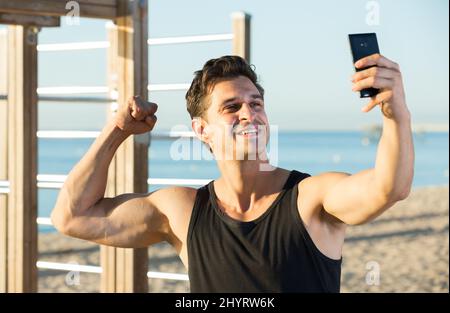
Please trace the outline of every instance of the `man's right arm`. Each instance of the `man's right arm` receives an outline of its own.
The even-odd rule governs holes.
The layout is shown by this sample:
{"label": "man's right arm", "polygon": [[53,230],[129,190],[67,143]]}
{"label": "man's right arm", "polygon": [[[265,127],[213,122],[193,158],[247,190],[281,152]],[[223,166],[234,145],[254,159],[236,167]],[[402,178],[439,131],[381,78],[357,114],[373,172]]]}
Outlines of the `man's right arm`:
{"label": "man's right arm", "polygon": [[149,131],[153,128],[156,121],[155,113],[157,108],[156,104],[145,102],[137,98],[132,98],[117,114],[114,120],[107,124],[86,154],[69,174],[60,192],[51,216],[54,226],[61,232],[70,236],[92,241],[102,244],[123,247],[144,247],[156,242],[166,240],[171,233],[168,219],[158,207],[157,200],[164,193],[168,192],[163,190],[148,194],[124,194],[111,198],[104,198],[107,180],[108,167],[118,147],[129,135],[143,133]]}

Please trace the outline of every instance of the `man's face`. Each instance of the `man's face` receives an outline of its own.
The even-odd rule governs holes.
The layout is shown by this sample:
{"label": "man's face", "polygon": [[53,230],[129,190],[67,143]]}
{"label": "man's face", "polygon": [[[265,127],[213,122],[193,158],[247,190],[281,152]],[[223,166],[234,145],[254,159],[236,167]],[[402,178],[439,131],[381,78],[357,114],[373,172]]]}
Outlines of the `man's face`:
{"label": "man's face", "polygon": [[217,82],[209,96],[210,105],[206,113],[207,121],[207,126],[205,129],[208,135],[208,141],[212,148],[216,159],[227,160],[254,160],[259,158],[266,157],[266,145],[269,137],[268,128],[268,120],[265,111],[263,98],[258,90],[251,80],[244,76],[240,76],[233,79]]}

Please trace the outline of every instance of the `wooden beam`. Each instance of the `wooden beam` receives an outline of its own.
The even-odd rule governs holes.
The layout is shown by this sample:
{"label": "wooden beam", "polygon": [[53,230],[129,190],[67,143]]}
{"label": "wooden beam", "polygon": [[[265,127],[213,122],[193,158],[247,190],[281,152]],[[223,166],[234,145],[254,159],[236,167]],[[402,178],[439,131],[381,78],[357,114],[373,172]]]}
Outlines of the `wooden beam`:
{"label": "wooden beam", "polygon": [[60,17],[50,16],[37,16],[21,14],[5,13],[0,13],[0,24],[24,25],[44,27],[56,27],[60,26]]}
{"label": "wooden beam", "polygon": [[37,185],[36,181],[37,169],[37,68],[37,34],[36,27],[9,26],[8,31],[8,177],[10,184],[10,192],[8,196],[8,240],[7,244],[8,292],[37,292],[37,270],[36,266],[37,256]]}
{"label": "wooden beam", "polygon": [[[147,1],[127,1],[118,2],[118,17],[115,22],[117,26],[112,32],[111,45],[113,62],[108,62],[111,71],[116,73],[113,77],[117,78],[115,82],[110,82],[110,86],[116,86],[119,96],[118,101],[119,105],[125,105],[127,99],[134,95],[140,95],[143,99],[147,99],[148,71],[147,65],[148,49],[147,40],[148,36],[147,23]],[[148,279],[146,275],[148,268],[148,257],[147,248],[137,249],[128,249],[114,248],[102,246],[102,292],[148,292]],[[147,183],[149,134],[143,134],[128,138],[119,148],[114,159],[114,169],[109,172],[109,186],[108,191],[117,194],[132,192],[147,193],[148,189]]]}
{"label": "wooden beam", "polygon": [[238,55],[250,62],[250,25],[251,17],[249,14],[242,12],[236,12],[232,14],[232,21],[233,35],[234,35],[232,43],[233,48],[232,49],[234,55]]}
{"label": "wooden beam", "polygon": [[[22,14],[45,16],[65,16],[74,9],[69,5],[70,1],[54,0],[16,0],[12,1],[0,1],[0,12]],[[117,2],[128,1],[126,0],[76,0],[74,2],[79,4],[80,13],[80,17],[100,18],[107,19],[113,19],[117,17]],[[67,4],[69,8],[65,8]]]}
{"label": "wooden beam", "polygon": [[[7,293],[7,215],[7,201],[8,199],[7,194],[0,194],[0,293]],[[8,142],[8,132],[7,134],[8,127],[7,123],[8,119],[7,102],[6,100],[0,100],[0,180],[8,180],[7,170],[8,164],[8,152],[7,148]],[[0,29],[0,95],[7,95],[7,36],[6,29]]]}

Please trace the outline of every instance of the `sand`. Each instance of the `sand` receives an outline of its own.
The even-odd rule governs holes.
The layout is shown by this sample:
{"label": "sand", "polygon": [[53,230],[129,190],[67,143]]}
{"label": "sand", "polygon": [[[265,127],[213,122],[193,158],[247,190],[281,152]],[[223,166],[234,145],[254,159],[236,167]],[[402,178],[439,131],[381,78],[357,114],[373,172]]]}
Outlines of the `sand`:
{"label": "sand", "polygon": [[[343,261],[341,283],[341,292],[449,292],[449,190],[447,185],[440,187],[426,187],[414,189],[407,199],[397,203],[385,213],[369,224],[349,227],[343,252]],[[39,257],[40,261],[61,262],[70,262],[85,265],[99,265],[99,245],[71,238],[55,233],[39,235]],[[100,275],[87,273],[68,273],[63,271],[39,269],[38,292],[99,292]],[[188,273],[172,247],[165,242],[149,247],[149,270],[174,273]],[[149,292],[189,292],[189,282],[149,278]]]}

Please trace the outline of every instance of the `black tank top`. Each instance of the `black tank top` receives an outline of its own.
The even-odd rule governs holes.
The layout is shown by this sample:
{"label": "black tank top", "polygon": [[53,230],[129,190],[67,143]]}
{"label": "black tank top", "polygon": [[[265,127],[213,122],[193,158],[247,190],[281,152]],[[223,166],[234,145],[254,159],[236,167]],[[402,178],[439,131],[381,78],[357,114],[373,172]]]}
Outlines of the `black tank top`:
{"label": "black tank top", "polygon": [[190,292],[340,292],[341,260],[334,260],[321,253],[311,239],[300,217],[297,207],[298,182],[311,175],[292,170],[283,189],[269,208],[256,220],[245,222],[236,220],[224,214],[218,207],[212,181],[198,190],[189,225],[187,241],[190,287]]}

